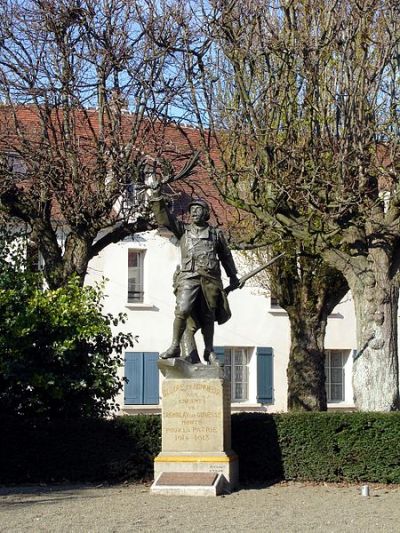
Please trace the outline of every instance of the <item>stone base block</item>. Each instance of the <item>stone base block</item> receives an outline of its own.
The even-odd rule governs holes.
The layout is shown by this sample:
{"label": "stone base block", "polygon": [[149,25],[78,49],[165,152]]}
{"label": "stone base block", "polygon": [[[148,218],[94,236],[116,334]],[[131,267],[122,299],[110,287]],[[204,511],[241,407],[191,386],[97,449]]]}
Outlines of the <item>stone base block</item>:
{"label": "stone base block", "polygon": [[167,473],[163,472],[157,477],[151,488],[151,492],[156,494],[171,495],[198,496],[216,496],[226,492],[226,482],[224,476],[221,474],[197,473],[196,474],[185,472],[174,473],[172,472]]}
{"label": "stone base block", "polygon": [[162,473],[189,473],[193,474],[200,473],[219,474],[224,485],[224,492],[230,492],[237,488],[239,475],[238,466],[238,456],[233,452],[218,452],[206,455],[201,453],[182,453],[161,452],[154,461],[155,484]]}

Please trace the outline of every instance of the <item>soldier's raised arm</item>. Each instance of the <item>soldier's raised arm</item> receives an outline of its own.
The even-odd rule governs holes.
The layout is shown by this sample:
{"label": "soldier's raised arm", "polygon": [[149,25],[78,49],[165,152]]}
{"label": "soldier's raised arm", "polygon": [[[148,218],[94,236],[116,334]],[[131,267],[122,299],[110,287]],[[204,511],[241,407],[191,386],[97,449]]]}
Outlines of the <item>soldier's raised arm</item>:
{"label": "soldier's raised arm", "polygon": [[161,193],[161,187],[155,187],[152,191],[152,195],[150,199],[151,204],[156,220],[158,224],[167,228],[179,239],[181,238],[184,232],[184,224],[178,220],[168,207],[164,198]]}

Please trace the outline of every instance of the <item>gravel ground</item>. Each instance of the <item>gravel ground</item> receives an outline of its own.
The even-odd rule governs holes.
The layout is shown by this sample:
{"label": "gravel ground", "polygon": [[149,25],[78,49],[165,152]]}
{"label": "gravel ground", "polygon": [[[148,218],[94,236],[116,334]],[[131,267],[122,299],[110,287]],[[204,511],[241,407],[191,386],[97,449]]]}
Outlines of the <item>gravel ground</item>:
{"label": "gravel ground", "polygon": [[7,488],[0,488],[0,532],[7,532],[96,532],[212,532],[216,530],[234,532],[306,532],[313,531],[336,532],[400,532],[400,486],[370,486],[370,497],[360,496],[360,486],[318,485],[295,483],[283,483],[261,488],[244,488],[230,495],[215,498],[163,496],[150,494],[149,487],[144,485],[92,486],[74,485]]}

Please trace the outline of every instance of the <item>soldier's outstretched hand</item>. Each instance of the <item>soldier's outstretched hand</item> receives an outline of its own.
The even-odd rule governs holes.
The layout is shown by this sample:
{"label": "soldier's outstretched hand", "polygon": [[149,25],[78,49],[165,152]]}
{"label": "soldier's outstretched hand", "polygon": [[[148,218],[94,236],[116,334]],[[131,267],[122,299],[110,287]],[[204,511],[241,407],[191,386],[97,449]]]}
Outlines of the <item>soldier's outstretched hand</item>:
{"label": "soldier's outstretched hand", "polygon": [[240,281],[236,275],[230,277],[230,284],[231,290],[233,290],[237,288],[242,288],[243,285],[241,285]]}

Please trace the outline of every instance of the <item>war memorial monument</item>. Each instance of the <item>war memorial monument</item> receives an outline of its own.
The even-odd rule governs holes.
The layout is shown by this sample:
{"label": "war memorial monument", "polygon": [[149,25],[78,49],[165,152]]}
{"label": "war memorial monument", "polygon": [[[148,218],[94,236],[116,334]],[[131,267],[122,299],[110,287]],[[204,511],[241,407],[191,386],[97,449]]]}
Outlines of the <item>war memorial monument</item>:
{"label": "war memorial monument", "polygon": [[[238,482],[238,457],[231,448],[231,435],[230,384],[224,378],[223,366],[218,360],[213,349],[214,322],[223,323],[231,317],[226,292],[222,285],[220,264],[230,279],[229,291],[241,286],[232,256],[221,230],[209,225],[209,205],[203,200],[194,198],[189,205],[190,223],[182,223],[171,212],[159,192],[152,197],[153,209],[158,223],[172,231],[179,241],[181,252],[181,263],[175,274],[173,283],[176,302],[171,345],[161,354],[158,365],[165,378],[162,384],[162,450],[154,461],[155,479],[151,489],[152,493],[213,496],[234,490]],[[195,334],[200,328],[204,342],[203,364],[200,359],[195,341]]]}

